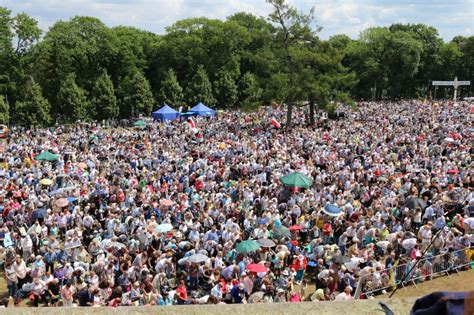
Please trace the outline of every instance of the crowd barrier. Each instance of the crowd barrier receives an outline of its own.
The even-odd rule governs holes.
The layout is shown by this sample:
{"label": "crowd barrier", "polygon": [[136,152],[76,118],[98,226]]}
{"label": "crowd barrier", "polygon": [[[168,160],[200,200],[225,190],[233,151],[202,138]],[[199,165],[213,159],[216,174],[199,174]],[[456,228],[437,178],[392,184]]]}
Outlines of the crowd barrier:
{"label": "crowd barrier", "polygon": [[426,256],[420,260],[417,266],[411,270],[416,261],[415,259],[405,264],[396,264],[390,268],[362,275],[359,281],[357,289],[354,296],[357,300],[362,297],[368,297],[392,291],[397,287],[404,287],[410,285],[416,285],[422,282],[431,280],[435,276],[444,275],[449,277],[451,273],[456,273],[464,269],[468,269],[473,261],[474,257],[474,247],[469,247],[431,256]]}

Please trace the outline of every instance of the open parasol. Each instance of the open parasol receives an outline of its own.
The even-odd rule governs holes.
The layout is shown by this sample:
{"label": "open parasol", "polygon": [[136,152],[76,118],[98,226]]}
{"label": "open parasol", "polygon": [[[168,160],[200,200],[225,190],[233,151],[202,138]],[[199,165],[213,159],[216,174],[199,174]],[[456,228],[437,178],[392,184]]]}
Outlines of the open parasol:
{"label": "open parasol", "polygon": [[45,186],[49,186],[54,182],[50,179],[44,178],[46,179],[42,179],[40,182],[40,184]]}
{"label": "open parasol", "polygon": [[171,206],[173,203],[173,201],[168,199],[162,199],[161,201],[160,199],[160,204],[164,206]]}
{"label": "open parasol", "polygon": [[64,198],[59,198],[61,199],[56,200],[55,205],[60,208],[66,207],[69,204],[68,199]]}
{"label": "open parasol", "polygon": [[274,241],[270,239],[259,239],[258,242],[261,246],[261,247],[270,248],[276,245]]}
{"label": "open parasol", "polygon": [[246,240],[241,242],[236,246],[236,251],[240,253],[253,252],[254,252],[262,246],[256,241],[254,240]]}
{"label": "open parasol", "polygon": [[205,262],[208,258],[208,256],[201,254],[195,254],[188,257],[187,261],[191,263],[200,263]]}
{"label": "open parasol", "polygon": [[323,209],[323,212],[328,215],[331,216],[337,216],[341,213],[341,209],[338,207],[334,205],[330,204],[326,204]]}
{"label": "open parasol", "polygon": [[165,223],[163,224],[161,224],[156,227],[155,230],[156,233],[165,233],[170,231],[174,228],[173,227],[171,224]]}
{"label": "open parasol", "polygon": [[246,266],[246,270],[257,273],[263,272],[267,272],[268,270],[268,268],[261,264],[249,264]]}
{"label": "open parasol", "polygon": [[312,186],[312,180],[306,176],[298,172],[295,172],[288,175],[284,176],[280,178],[280,182],[284,185],[290,187],[296,187],[307,188]]}

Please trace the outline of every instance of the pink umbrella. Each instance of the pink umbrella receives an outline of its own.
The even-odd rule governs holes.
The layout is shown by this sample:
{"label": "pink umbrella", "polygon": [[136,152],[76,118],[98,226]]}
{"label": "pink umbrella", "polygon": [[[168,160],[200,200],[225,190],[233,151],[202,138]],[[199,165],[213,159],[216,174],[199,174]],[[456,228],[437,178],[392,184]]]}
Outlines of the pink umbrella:
{"label": "pink umbrella", "polygon": [[268,270],[268,268],[263,265],[259,264],[248,264],[246,267],[247,270],[251,272],[257,272],[255,273],[263,272],[267,272]]}
{"label": "pink umbrella", "polygon": [[66,207],[67,206],[69,202],[68,202],[67,198],[62,198],[58,199],[55,203],[56,206],[60,208]]}
{"label": "pink umbrella", "polygon": [[449,174],[457,174],[459,171],[455,169],[451,169],[446,172]]}
{"label": "pink umbrella", "polygon": [[171,206],[173,204],[172,200],[166,199],[162,199],[161,201],[160,199],[160,204],[164,206]]}

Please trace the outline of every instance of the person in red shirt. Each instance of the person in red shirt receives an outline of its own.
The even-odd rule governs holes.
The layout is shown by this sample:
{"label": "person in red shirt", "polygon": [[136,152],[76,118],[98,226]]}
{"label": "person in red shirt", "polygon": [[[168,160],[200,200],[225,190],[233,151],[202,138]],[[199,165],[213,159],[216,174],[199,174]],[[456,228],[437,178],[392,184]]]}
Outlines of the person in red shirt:
{"label": "person in red shirt", "polygon": [[187,303],[187,289],[183,280],[181,280],[181,282],[176,291],[177,304],[179,305],[183,305]]}
{"label": "person in red shirt", "polygon": [[292,267],[297,273],[295,279],[296,283],[298,284],[303,280],[305,269],[306,271],[307,265],[307,258],[304,256],[300,254],[300,255],[296,257],[293,263]]}
{"label": "person in red shirt", "polygon": [[333,229],[331,223],[328,221],[326,221],[323,226],[322,233],[323,231],[323,244],[328,244],[332,235]]}

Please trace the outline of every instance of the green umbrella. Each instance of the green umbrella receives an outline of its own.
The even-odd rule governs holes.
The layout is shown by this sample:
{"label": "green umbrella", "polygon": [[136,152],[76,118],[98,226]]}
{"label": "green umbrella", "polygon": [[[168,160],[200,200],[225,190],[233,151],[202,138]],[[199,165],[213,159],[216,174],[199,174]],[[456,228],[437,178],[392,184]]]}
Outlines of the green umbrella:
{"label": "green umbrella", "polygon": [[257,241],[253,240],[247,240],[239,243],[236,247],[236,251],[241,253],[252,252],[253,252],[260,248],[261,246]]}
{"label": "green umbrella", "polygon": [[281,227],[274,227],[272,231],[273,235],[272,236],[273,239],[275,239],[279,240],[285,237],[291,237],[291,233],[290,233],[289,229],[283,226],[279,226]]}
{"label": "green umbrella", "polygon": [[59,157],[59,155],[53,154],[47,151],[43,152],[37,156],[36,155],[35,160],[40,161],[54,161],[58,159]]}
{"label": "green umbrella", "polygon": [[312,186],[312,180],[304,175],[298,172],[294,172],[294,173],[284,176],[280,178],[280,182],[286,186],[293,187],[298,187],[307,188]]}
{"label": "green umbrella", "polygon": [[142,121],[144,120],[141,120],[137,121],[133,123],[133,126],[137,127],[141,127],[146,126],[146,122]]}

